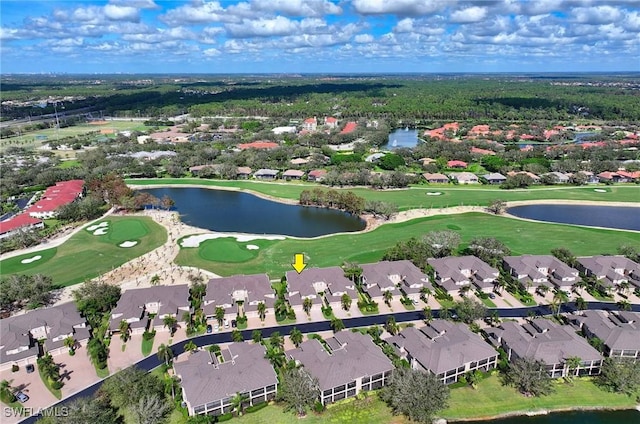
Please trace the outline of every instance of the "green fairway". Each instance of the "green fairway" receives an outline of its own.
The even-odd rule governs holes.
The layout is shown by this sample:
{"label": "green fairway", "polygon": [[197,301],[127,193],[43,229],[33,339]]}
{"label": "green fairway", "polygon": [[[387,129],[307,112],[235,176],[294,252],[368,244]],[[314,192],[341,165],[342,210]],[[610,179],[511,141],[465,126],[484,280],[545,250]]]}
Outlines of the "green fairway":
{"label": "green fairway", "polygon": [[[241,255],[233,253],[245,248],[246,243],[238,243],[231,239],[217,239],[204,241],[199,248],[182,248],[176,260],[178,264],[206,269],[222,275],[247,274],[269,272],[271,278],[279,278],[290,268],[295,253],[304,253],[309,266],[319,267],[341,265],[345,260],[360,263],[374,262],[380,260],[386,250],[399,241],[420,236],[432,230],[454,229],[460,233],[464,245],[477,236],[488,236],[495,237],[507,244],[514,254],[549,254],[552,248],[566,247],[577,255],[614,254],[621,244],[640,246],[640,233],[627,232],[531,222],[480,213],[467,213],[458,215],[439,216],[408,221],[403,223],[383,225],[373,231],[359,234],[345,234],[305,240],[293,239],[266,241],[258,240],[249,244],[266,244],[258,250],[252,252],[258,255],[238,263]],[[228,248],[234,260],[223,260],[214,253]],[[230,242],[238,245],[233,248],[229,247]],[[204,255],[200,251],[213,252]]]}
{"label": "green fairway", "polygon": [[[506,201],[522,201],[548,199],[553,200],[573,200],[631,202],[640,202],[640,185],[595,186],[600,190],[604,189],[607,192],[595,192],[593,186],[583,187],[538,187],[525,190],[502,190],[498,188],[480,185],[475,186],[455,187],[448,185],[418,185],[407,189],[397,190],[375,190],[364,188],[347,189],[368,200],[378,200],[395,203],[402,210],[421,208],[435,208],[476,205],[487,205],[496,198]],[[129,179],[125,181],[132,186],[143,185],[199,185],[206,187],[234,188],[243,191],[250,191],[280,198],[298,200],[301,190],[317,188],[329,188],[312,183],[304,183],[244,181],[231,181],[182,178],[183,179]],[[426,195],[437,192],[441,195]]]}
{"label": "green fairway", "polygon": [[451,396],[449,402],[449,408],[443,411],[439,415],[447,419],[458,419],[481,418],[516,412],[577,408],[632,408],[635,404],[633,397],[604,391],[594,384],[590,378],[577,378],[570,384],[560,380],[554,381],[555,392],[549,396],[535,397],[526,397],[519,393],[515,389],[501,385],[499,377],[495,375],[482,380],[476,389],[465,387],[451,390]]}
{"label": "green fairway", "polygon": [[[235,238],[221,238],[213,240],[209,240],[209,242],[202,245],[198,252],[200,256],[203,260],[210,261],[226,262],[233,263],[244,262],[258,257],[259,250],[271,245],[274,241],[264,240],[256,240],[249,242],[237,242]],[[258,249],[250,249],[246,246],[256,247],[257,245]]]}
{"label": "green fairway", "polygon": [[[108,229],[106,235],[95,235],[84,228],[59,247],[31,253],[4,260],[0,264],[3,276],[14,274],[27,274],[31,275],[41,273],[52,277],[54,284],[64,286],[75,284],[102,274],[160,246],[167,240],[166,230],[148,217],[109,217],[98,222],[108,222]],[[138,241],[135,246],[127,248],[118,245],[125,241]],[[21,263],[26,259],[32,259],[37,256],[43,257],[28,264]]]}

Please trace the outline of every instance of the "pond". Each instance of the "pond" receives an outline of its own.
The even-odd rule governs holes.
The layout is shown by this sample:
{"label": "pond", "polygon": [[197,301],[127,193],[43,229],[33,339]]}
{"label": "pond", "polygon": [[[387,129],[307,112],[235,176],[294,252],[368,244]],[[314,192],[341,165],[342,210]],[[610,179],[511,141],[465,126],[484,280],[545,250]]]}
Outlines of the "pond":
{"label": "pond", "polygon": [[[580,411],[556,413],[552,413],[548,415],[541,415],[529,417],[525,416],[518,416],[495,420],[481,421],[481,423],[489,424],[619,424],[636,423],[640,422],[640,412],[635,410],[621,410],[615,411]],[[480,423],[476,420],[475,423]]]}
{"label": "pond", "polygon": [[388,143],[380,147],[387,149],[391,149],[398,148],[402,147],[409,148],[415,147],[418,143],[418,130],[406,127],[397,129],[390,133],[388,137]]}
{"label": "pond", "polygon": [[534,205],[519,206],[508,208],[508,213],[518,217],[540,221],[580,225],[628,230],[635,230],[640,231],[640,207],[622,206],[560,205],[551,205],[540,204]]}
{"label": "pond", "polygon": [[141,190],[159,198],[167,195],[175,201],[175,208],[180,214],[182,222],[192,226],[219,232],[235,232],[255,234],[273,234],[303,237],[313,237],[341,232],[359,231],[365,228],[365,223],[359,218],[337,210],[284,204],[264,199],[247,193],[199,188],[186,188],[168,187]]}

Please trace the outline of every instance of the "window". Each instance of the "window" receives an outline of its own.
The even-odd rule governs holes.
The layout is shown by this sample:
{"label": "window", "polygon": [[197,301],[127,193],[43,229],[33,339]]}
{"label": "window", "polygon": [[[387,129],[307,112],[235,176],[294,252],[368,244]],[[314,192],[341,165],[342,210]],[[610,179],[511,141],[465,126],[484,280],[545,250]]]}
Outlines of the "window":
{"label": "window", "polygon": [[352,397],[356,395],[356,389],[354,388],[355,389],[351,389],[347,391],[347,397]]}
{"label": "window", "polygon": [[334,401],[337,401],[345,398],[345,392],[343,392],[335,394],[334,399]]}
{"label": "window", "polygon": [[348,389],[355,388],[356,384],[355,380],[354,382],[353,380],[352,382],[348,383],[347,387]]}
{"label": "window", "polygon": [[264,394],[264,388],[259,388],[261,389],[255,389],[251,391],[251,397],[259,396]]}
{"label": "window", "polygon": [[380,380],[376,381],[371,384],[371,390],[373,390],[381,388],[383,386],[383,382]]}
{"label": "window", "polygon": [[325,390],[323,393],[323,395],[324,397],[331,396],[332,392],[332,391],[330,388],[329,390]]}
{"label": "window", "polygon": [[199,406],[194,408],[194,413],[197,414],[203,413],[205,410],[205,406],[203,405]]}
{"label": "window", "polygon": [[267,386],[267,392],[271,392],[276,390],[276,385],[271,385]]}

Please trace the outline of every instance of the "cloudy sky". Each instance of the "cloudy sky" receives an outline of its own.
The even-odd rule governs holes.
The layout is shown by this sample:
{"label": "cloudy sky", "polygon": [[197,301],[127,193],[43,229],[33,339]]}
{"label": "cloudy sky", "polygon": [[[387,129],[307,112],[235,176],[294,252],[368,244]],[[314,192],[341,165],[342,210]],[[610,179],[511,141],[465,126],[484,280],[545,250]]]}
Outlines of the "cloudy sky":
{"label": "cloudy sky", "polygon": [[30,1],[2,0],[0,7],[0,53],[2,73],[63,72],[74,73],[185,73],[436,72],[640,71],[640,0],[494,0],[472,1],[435,0],[315,0],[174,1],[148,0],[68,1]]}

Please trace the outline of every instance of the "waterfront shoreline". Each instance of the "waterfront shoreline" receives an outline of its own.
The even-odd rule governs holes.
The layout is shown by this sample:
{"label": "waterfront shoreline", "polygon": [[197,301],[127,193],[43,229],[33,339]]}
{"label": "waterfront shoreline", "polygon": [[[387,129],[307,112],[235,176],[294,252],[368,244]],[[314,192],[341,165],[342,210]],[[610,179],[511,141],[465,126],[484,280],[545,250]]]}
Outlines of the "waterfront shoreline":
{"label": "waterfront shoreline", "polygon": [[498,420],[515,417],[532,417],[537,416],[571,412],[622,411],[630,411],[635,410],[640,413],[640,403],[639,405],[626,407],[586,406],[580,406],[561,408],[546,409],[522,411],[513,411],[495,415],[463,418],[448,418],[440,417],[448,423],[462,423],[485,422],[487,421]]}

